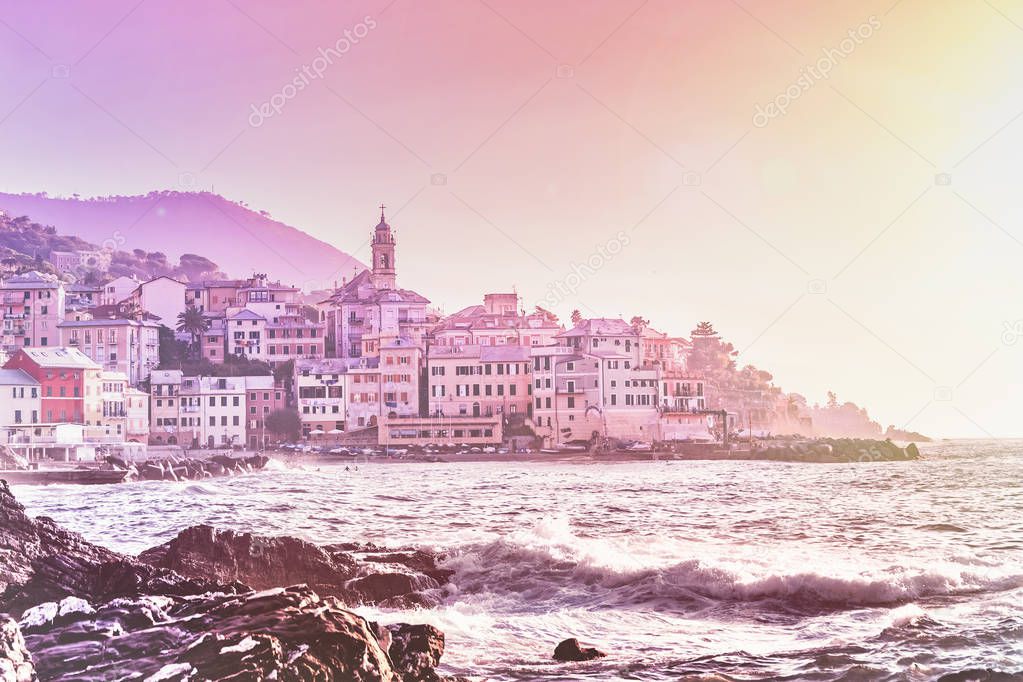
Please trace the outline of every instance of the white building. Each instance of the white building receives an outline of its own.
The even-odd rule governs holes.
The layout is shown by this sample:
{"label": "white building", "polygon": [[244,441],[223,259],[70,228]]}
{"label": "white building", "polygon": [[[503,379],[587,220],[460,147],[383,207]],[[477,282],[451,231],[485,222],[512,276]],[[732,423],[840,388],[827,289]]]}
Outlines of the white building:
{"label": "white building", "polygon": [[186,309],[185,296],[186,284],[166,276],[161,276],[138,285],[126,298],[139,308],[160,318],[160,323],[171,329],[176,329],[178,315]]}
{"label": "white building", "polygon": [[[245,444],[246,412],[246,392],[245,377],[198,377],[196,380],[202,409],[200,441],[208,447],[228,447]],[[187,389],[183,388],[183,393],[188,393]]]}
{"label": "white building", "polygon": [[266,329],[266,318],[251,309],[245,308],[227,316],[224,322],[227,342],[227,352],[232,355],[260,361],[266,360],[266,347],[265,343]]}
{"label": "white building", "polygon": [[138,280],[134,278],[126,276],[120,276],[103,285],[99,303],[102,305],[115,305],[125,300],[141,284]]}
{"label": "white building", "polygon": [[307,437],[314,431],[321,431],[326,434],[332,431],[343,431],[346,427],[345,375],[347,368],[346,361],[339,359],[322,360],[300,359],[295,361],[295,377],[294,384],[298,411],[301,418],[303,436]]}
{"label": "white building", "polygon": [[23,429],[28,425],[40,423],[41,405],[40,384],[27,373],[19,369],[0,369],[0,443],[8,441],[15,432]]}
{"label": "white building", "polygon": [[222,448],[245,444],[246,414],[246,377],[189,377],[176,370],[161,370],[153,373],[151,378],[150,413],[152,422],[149,443],[154,444],[174,444],[190,447]]}

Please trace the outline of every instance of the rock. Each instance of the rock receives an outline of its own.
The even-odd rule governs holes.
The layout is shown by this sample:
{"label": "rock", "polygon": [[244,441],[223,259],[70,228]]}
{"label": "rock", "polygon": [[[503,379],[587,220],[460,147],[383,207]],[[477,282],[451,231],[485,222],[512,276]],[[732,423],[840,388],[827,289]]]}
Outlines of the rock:
{"label": "rock", "polygon": [[0,614],[0,679],[4,682],[33,682],[37,679],[31,656],[27,648],[22,634],[17,622],[8,616]]}
{"label": "rock", "polygon": [[385,551],[373,545],[330,545],[323,547],[292,537],[269,537],[218,529],[205,525],[188,528],[166,544],[145,551],[137,557],[142,562],[195,578],[222,582],[238,581],[257,589],[306,583],[323,596],[334,596],[348,604],[378,604],[386,608],[405,609],[435,606],[438,602],[437,595],[429,593],[448,581],[453,571],[437,567],[435,556],[420,550]]}
{"label": "rock", "polygon": [[47,622],[39,622],[25,629],[27,646],[33,653],[40,679],[93,681],[131,678],[231,680],[307,680],[398,681],[399,677],[364,619],[346,610],[333,598],[322,599],[306,586],[237,595],[205,595],[201,597],[142,598],[137,600],[116,600],[96,609],[93,613],[78,612]]}
{"label": "rock", "polygon": [[391,636],[388,651],[393,667],[400,675],[403,682],[437,682],[441,680],[435,670],[444,652],[445,640],[443,632],[430,625],[424,624],[417,625],[397,624],[386,627]]}
{"label": "rock", "polygon": [[[97,682],[112,679],[205,680],[366,681],[443,680],[433,670],[443,652],[443,633],[429,626],[395,626],[386,637],[332,596],[322,598],[307,584],[255,592],[235,580],[243,576],[260,584],[294,578],[293,570],[305,571],[314,579],[326,576],[330,588],[362,570],[351,556],[338,556],[295,538],[266,538],[199,527],[186,530],[173,541],[146,553],[156,566],[94,545],[45,518],[31,519],[0,480],[0,606],[21,618],[20,625],[0,615],[0,681],[26,682],[35,679]],[[417,588],[437,583],[427,575],[413,575],[402,587]],[[391,652],[404,666],[397,674],[387,652]],[[170,568],[174,564],[194,572],[186,578]]]}
{"label": "rock", "polygon": [[607,654],[595,648],[581,648],[579,641],[575,638],[569,638],[558,644],[554,652],[553,658],[558,661],[563,662],[587,661],[607,656]]}
{"label": "rock", "polygon": [[5,482],[0,481],[0,611],[6,611],[17,617],[27,608],[43,602],[60,600],[68,596],[76,596],[92,602],[105,601],[118,597],[158,594],[186,595],[203,593],[212,590],[235,591],[244,586],[216,584],[208,581],[185,578],[171,571],[144,564],[88,542],[78,534],[67,531],[46,517],[30,518],[14,498]]}
{"label": "rock", "polygon": [[418,595],[424,590],[435,589],[439,587],[439,583],[428,576],[422,575],[412,575],[404,573],[375,573],[351,581],[347,586],[349,590],[359,597],[363,603],[374,604],[401,597],[410,597],[414,594]]}
{"label": "rock", "polygon": [[357,575],[355,561],[344,554],[330,554],[316,545],[294,537],[269,537],[218,529],[204,524],[183,530],[171,541],[141,553],[137,559],[153,566],[172,570],[184,575],[223,583],[238,581],[257,589],[305,583],[322,595],[346,598],[350,594],[344,585]]}
{"label": "rock", "polygon": [[374,545],[369,545],[367,549],[361,550],[366,553],[358,557],[362,561],[372,563],[386,563],[405,567],[416,573],[421,573],[430,577],[441,584],[446,583],[455,572],[451,570],[437,567],[437,556],[419,549],[397,550],[388,551],[382,550]]}

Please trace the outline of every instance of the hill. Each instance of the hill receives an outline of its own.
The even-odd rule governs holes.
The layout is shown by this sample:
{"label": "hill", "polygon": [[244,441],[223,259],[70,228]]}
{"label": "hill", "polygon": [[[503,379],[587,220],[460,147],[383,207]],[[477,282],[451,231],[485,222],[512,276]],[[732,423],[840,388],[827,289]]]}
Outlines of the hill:
{"label": "hill", "polygon": [[318,287],[366,267],[348,254],[295,228],[273,219],[265,212],[259,212],[210,192],[159,191],[145,195],[92,198],[58,198],[40,194],[0,194],[0,208],[11,217],[28,216],[35,222],[55,226],[61,235],[71,234],[102,247],[130,252],[137,249],[164,254],[172,264],[183,255],[199,253],[219,265],[220,269],[237,277],[260,271],[306,289]]}
{"label": "hill", "polygon": [[131,251],[108,249],[109,265],[105,275],[94,265],[83,264],[68,272],[59,272],[53,264],[53,252],[87,251],[98,252],[102,248],[75,235],[61,235],[54,227],[40,224],[25,216],[12,217],[0,214],[0,265],[4,272],[21,272],[35,270],[56,275],[67,281],[79,281],[93,285],[107,278],[129,276],[142,281],[163,275],[184,281],[227,277],[214,262],[202,256],[189,253],[182,254],[176,263],[168,261],[165,254],[159,251],[149,252],[139,248]]}

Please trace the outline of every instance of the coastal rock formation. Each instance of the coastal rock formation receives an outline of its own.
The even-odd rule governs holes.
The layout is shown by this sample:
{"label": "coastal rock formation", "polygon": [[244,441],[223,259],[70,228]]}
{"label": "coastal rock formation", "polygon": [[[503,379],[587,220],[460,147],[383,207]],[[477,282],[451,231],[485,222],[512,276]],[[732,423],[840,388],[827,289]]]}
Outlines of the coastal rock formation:
{"label": "coastal rock formation", "polygon": [[205,525],[187,528],[169,542],[142,552],[138,558],[145,563],[195,578],[223,582],[239,581],[256,589],[303,583],[308,584],[321,595],[337,597],[346,604],[378,604],[392,608],[410,608],[435,605],[438,599],[431,593],[448,580],[452,572],[438,567],[434,556],[420,550],[397,551],[380,549],[373,545],[340,544],[321,547],[294,537],[269,537],[218,529]]}
{"label": "coastal rock formation", "polygon": [[37,679],[31,656],[25,644],[24,638],[16,621],[5,615],[0,615],[0,680],[7,682],[33,682]]}
{"label": "coastal rock formation", "polygon": [[400,670],[403,682],[439,682],[441,679],[435,671],[444,652],[445,640],[443,632],[432,626],[425,624],[416,625],[399,624],[386,627],[391,637],[388,652],[395,669]]}
{"label": "coastal rock formation", "polygon": [[[231,680],[272,679],[285,681],[341,679],[359,681],[432,682],[444,680],[433,670],[443,652],[443,633],[429,626],[400,624],[375,629],[332,596],[322,598],[306,584],[254,592],[235,579],[242,576],[263,584],[277,580],[290,583],[289,563],[329,588],[338,587],[343,576],[360,576],[365,567],[345,553],[325,550],[293,538],[264,538],[220,533],[209,527],[191,528],[169,544],[146,553],[152,559],[193,571],[193,577],[185,577],[165,566],[154,566],[92,544],[45,518],[31,519],[0,480],[0,611],[6,610],[20,618],[20,624],[0,615],[0,680],[22,682],[36,679],[94,681],[126,677],[167,681],[189,679]],[[368,562],[367,566],[393,568],[400,552],[386,562]],[[408,559],[410,564],[429,565],[423,556]],[[432,577],[420,574],[419,580],[435,582]]]}
{"label": "coastal rock formation", "polygon": [[553,656],[554,659],[561,662],[570,662],[587,661],[607,656],[607,654],[595,648],[590,647],[586,648],[582,648],[577,638],[569,638],[559,643],[555,649]]}
{"label": "coastal rock formation", "polygon": [[342,554],[332,555],[314,544],[292,537],[268,537],[217,529],[207,525],[200,525],[185,529],[169,542],[142,552],[138,560],[154,566],[172,570],[184,575],[226,583],[238,581],[258,590],[285,585],[305,583],[324,596],[346,597],[345,583],[357,575],[355,561]]}
{"label": "coastal rock formation", "polygon": [[63,529],[51,519],[44,517],[33,519],[26,515],[23,507],[14,498],[5,482],[0,480],[0,610],[17,616],[25,609],[41,602],[56,601],[73,595],[93,602],[146,594],[177,595],[201,594],[214,589],[237,591],[240,586],[217,585],[208,581],[185,578],[173,572],[145,564],[90,543],[79,535]]}
{"label": "coastal rock formation", "polygon": [[400,679],[363,618],[343,609],[334,598],[322,599],[305,585],[237,595],[212,594],[199,597],[148,597],[116,600],[103,606],[56,615],[57,609],[45,604],[27,613],[23,621],[26,643],[34,655],[39,676],[45,680],[102,680],[127,678],[172,680],[195,679],[224,680],[317,680],[388,681]]}

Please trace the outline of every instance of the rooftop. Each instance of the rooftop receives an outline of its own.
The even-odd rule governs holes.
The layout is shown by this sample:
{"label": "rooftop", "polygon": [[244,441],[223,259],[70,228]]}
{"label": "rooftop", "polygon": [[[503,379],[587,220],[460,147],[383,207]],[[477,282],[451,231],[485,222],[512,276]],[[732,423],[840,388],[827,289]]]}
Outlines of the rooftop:
{"label": "rooftop", "polygon": [[13,289],[46,289],[55,288],[61,286],[61,282],[51,275],[47,275],[36,271],[31,271],[18,275],[13,276],[6,279],[0,288]]}
{"label": "rooftop", "polygon": [[75,348],[61,347],[46,348],[42,347],[34,347],[32,348],[22,348],[17,351],[23,353],[41,367],[64,368],[101,369],[99,365],[79,350]]}
{"label": "rooftop", "polygon": [[21,369],[0,369],[0,385],[8,386],[19,385],[38,385],[39,382]]}
{"label": "rooftop", "polygon": [[582,320],[579,324],[569,330],[557,336],[561,337],[606,336],[637,336],[636,330],[627,322],[620,318],[593,318]]}

